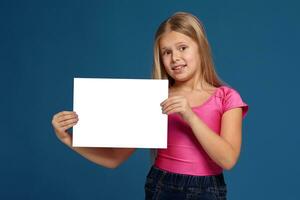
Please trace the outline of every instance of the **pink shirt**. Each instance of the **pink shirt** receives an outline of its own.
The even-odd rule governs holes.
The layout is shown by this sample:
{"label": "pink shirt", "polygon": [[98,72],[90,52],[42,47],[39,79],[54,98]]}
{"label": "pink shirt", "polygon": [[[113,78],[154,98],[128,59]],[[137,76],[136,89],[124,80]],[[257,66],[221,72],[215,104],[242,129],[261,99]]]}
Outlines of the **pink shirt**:
{"label": "pink shirt", "polygon": [[[223,169],[214,162],[207,154],[197,140],[188,124],[176,113],[168,115],[168,145],[167,149],[158,149],[156,160],[154,165],[159,168],[170,172],[184,174],[201,176],[210,175],[216,175],[222,173]],[[244,103],[241,97],[237,91],[227,86],[221,86],[215,90],[213,95],[201,105],[191,108],[207,126],[217,134],[220,134],[221,122],[221,118],[224,112],[234,108],[241,107],[243,111],[243,119],[248,111],[248,105]]]}

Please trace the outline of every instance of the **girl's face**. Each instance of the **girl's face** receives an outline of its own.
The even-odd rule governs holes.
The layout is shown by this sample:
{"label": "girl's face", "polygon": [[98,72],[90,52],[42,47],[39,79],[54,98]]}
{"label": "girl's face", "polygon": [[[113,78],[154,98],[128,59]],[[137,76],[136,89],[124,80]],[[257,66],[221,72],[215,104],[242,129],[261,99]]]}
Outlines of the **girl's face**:
{"label": "girl's face", "polygon": [[160,53],[166,72],[176,81],[182,82],[187,81],[200,75],[200,59],[198,47],[197,43],[189,37],[181,33],[173,31],[171,31],[164,34],[159,41]]}

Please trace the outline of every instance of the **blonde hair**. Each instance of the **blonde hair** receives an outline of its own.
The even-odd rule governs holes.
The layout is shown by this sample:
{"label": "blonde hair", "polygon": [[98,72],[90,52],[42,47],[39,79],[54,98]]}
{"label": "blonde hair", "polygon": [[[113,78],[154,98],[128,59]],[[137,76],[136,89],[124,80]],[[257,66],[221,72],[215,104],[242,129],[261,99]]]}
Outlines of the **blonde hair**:
{"label": "blonde hair", "polygon": [[159,41],[163,34],[170,31],[175,31],[184,34],[192,39],[197,43],[199,51],[200,57],[201,67],[200,65],[201,75],[200,80],[204,80],[210,85],[217,87],[227,84],[219,78],[215,70],[214,65],[211,54],[211,49],[203,26],[199,19],[193,15],[189,13],[183,12],[177,12],[166,20],[161,23],[155,35],[154,48],[154,55],[152,77],[154,79],[169,79],[169,87],[175,83],[174,79],[167,74],[164,68],[160,54]]}

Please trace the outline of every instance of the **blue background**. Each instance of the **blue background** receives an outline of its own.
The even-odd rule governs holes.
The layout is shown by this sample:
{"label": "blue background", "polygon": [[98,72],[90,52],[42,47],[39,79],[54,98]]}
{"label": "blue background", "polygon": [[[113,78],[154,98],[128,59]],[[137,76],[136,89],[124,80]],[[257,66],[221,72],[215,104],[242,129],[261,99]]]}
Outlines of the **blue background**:
{"label": "blue background", "polygon": [[1,157],[0,172],[0,199],[124,199],[139,200],[144,198],[143,184],[150,166],[148,149],[140,149],[121,166],[114,170],[104,168],[86,160],[59,142],[54,134],[51,124],[52,115],[62,110],[72,110],[73,77],[150,78],[152,62],[152,47],[155,30],[161,22],[176,11],[188,11],[199,17],[204,23],[212,49],[217,71],[221,78],[239,91],[244,101],[249,104],[250,109],[243,125],[243,145],[240,159],[237,165],[230,171],[225,172],[228,188],[228,196],[230,200],[271,199],[300,199],[299,188],[300,168],[299,153],[299,91],[298,87],[299,67],[300,4],[296,1],[262,1],[258,0],[246,1],[231,0],[225,1],[171,1],[163,0],[141,1],[137,0],[127,1],[83,1],[78,0],[26,1],[2,0],[0,4],[0,45],[1,129],[0,152]]}

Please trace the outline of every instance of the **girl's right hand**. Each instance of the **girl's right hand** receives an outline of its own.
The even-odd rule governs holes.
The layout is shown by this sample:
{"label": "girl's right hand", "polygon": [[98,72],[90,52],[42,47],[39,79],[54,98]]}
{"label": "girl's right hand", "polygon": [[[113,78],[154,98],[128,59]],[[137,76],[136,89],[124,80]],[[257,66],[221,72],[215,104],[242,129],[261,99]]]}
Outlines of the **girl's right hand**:
{"label": "girl's right hand", "polygon": [[54,115],[52,121],[52,125],[57,136],[59,140],[66,144],[71,145],[71,141],[72,139],[71,135],[67,132],[67,130],[77,124],[78,120],[78,116],[75,112],[71,111],[63,111]]}

